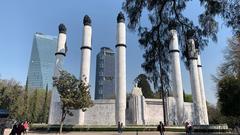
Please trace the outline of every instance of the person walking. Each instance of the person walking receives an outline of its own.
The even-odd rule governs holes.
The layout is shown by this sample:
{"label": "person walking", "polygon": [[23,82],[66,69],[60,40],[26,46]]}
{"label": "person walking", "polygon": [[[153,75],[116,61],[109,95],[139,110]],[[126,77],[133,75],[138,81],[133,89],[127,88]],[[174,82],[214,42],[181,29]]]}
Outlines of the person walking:
{"label": "person walking", "polygon": [[164,135],[165,130],[164,123],[163,125],[162,121],[160,121],[158,126],[157,127],[157,131],[161,132],[160,133],[160,135]]}
{"label": "person walking", "polygon": [[118,131],[118,133],[121,133],[121,123],[118,121],[117,127]]}
{"label": "person walking", "polygon": [[186,121],[185,126],[186,135],[192,135],[192,127],[190,123],[188,121],[187,123]]}

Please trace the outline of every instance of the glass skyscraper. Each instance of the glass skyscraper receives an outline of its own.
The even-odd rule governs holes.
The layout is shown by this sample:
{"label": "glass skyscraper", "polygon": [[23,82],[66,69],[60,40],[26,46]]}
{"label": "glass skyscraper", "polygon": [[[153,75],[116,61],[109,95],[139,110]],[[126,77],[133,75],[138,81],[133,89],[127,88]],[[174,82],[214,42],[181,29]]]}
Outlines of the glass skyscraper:
{"label": "glass skyscraper", "polygon": [[53,82],[52,77],[54,72],[55,58],[55,54],[57,47],[57,37],[55,36],[45,35],[40,33],[36,33],[34,36],[32,48],[31,55],[28,72],[27,79],[27,83],[29,88],[31,89],[46,88],[47,84],[49,89],[52,89],[52,84]]}
{"label": "glass skyscraper", "polygon": [[97,55],[96,66],[96,72],[95,91],[95,99],[114,99],[115,97],[115,54],[112,49],[111,49],[107,47],[102,47],[100,51]]}

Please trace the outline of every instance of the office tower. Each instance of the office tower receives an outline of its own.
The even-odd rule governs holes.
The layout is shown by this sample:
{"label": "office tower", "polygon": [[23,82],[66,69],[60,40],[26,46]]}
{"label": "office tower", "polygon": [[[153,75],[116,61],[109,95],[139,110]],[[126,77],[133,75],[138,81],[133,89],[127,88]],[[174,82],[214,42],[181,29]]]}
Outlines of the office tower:
{"label": "office tower", "polygon": [[107,47],[102,47],[100,51],[97,55],[96,66],[96,72],[95,91],[95,99],[111,99],[115,98],[115,54],[112,49],[111,49]]}
{"label": "office tower", "polygon": [[34,34],[32,49],[31,55],[28,72],[27,79],[28,77],[28,87],[31,89],[47,88],[46,87],[47,84],[50,90],[52,87],[53,80],[52,79],[55,61],[55,55],[54,55],[57,48],[57,37],[48,35],[46,35],[39,33],[35,33],[37,34]]}

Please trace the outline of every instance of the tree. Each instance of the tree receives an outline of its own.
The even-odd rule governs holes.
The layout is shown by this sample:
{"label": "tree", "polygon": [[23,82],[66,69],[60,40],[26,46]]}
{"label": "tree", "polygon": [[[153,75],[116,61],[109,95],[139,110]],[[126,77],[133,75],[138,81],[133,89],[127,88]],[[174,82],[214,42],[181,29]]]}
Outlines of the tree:
{"label": "tree", "polygon": [[85,83],[85,80],[79,80],[73,75],[65,71],[61,71],[59,77],[55,78],[54,79],[53,85],[57,88],[59,95],[60,93],[61,107],[61,111],[62,111],[60,123],[60,135],[62,132],[63,123],[67,115],[73,116],[73,113],[70,111],[76,109],[80,109],[83,111],[87,111],[85,110],[93,105],[93,102],[92,102],[89,90],[89,86]]}
{"label": "tree", "polygon": [[[194,31],[193,37],[195,41],[198,48],[203,49],[208,43],[210,39],[217,41],[218,22],[214,18],[219,15],[224,18],[227,24],[233,28],[239,28],[239,19],[235,19],[235,21],[231,21],[231,18],[238,16],[239,18],[239,10],[234,10],[234,13],[228,11],[231,6],[239,8],[240,3],[237,0],[225,1],[224,2],[215,0],[199,0],[200,4],[203,8],[202,13],[199,13],[199,25],[193,23],[191,19],[187,17],[183,14],[189,0],[126,0],[123,4],[123,9],[126,13],[129,19],[128,26],[131,30],[138,30],[139,39],[139,43],[142,48],[146,50],[143,56],[145,60],[142,66],[145,71],[151,78],[154,83],[155,88],[159,88],[162,92],[164,98],[166,93],[169,89],[169,53],[168,55],[169,49],[168,47],[170,38],[168,33],[169,29],[173,28],[177,30],[179,39],[181,53],[184,60],[188,69],[188,58],[186,42],[187,40],[187,33],[189,30]],[[150,26],[142,26],[141,21],[143,12],[147,12]],[[165,117],[164,118],[164,122],[166,122]],[[163,104],[164,107],[164,101]]]}
{"label": "tree", "polygon": [[26,83],[26,84],[24,92],[24,114],[25,120],[28,120],[28,77]]}
{"label": "tree", "polygon": [[188,94],[183,91],[184,98],[184,102],[193,102],[192,95],[190,94]]}
{"label": "tree", "polygon": [[23,118],[22,116],[24,108],[23,103],[23,89],[21,85],[16,80],[12,79],[10,80],[0,80],[0,108],[5,109],[7,109],[9,112],[9,118],[12,119],[22,120]]}
{"label": "tree", "polygon": [[234,36],[234,37],[228,40],[228,46],[225,51],[224,54],[224,63],[219,67],[218,78],[220,79],[225,76],[232,76],[232,75],[239,78],[240,76],[240,35],[236,36]]}
{"label": "tree", "polygon": [[154,96],[149,83],[148,80],[147,76],[145,74],[141,74],[137,76],[134,81],[135,81],[136,84],[137,82],[137,86],[142,89],[143,95],[145,98],[153,98]]}
{"label": "tree", "polygon": [[218,97],[218,101],[220,105],[220,110],[223,115],[228,116],[236,116],[234,117],[240,116],[240,108],[239,104],[240,100],[240,78],[237,78],[233,76],[226,76],[218,82],[218,91],[217,95]]}
{"label": "tree", "polygon": [[41,117],[41,123],[47,123],[47,118],[46,117],[47,111],[46,113],[47,108],[47,104],[48,94],[48,83],[46,86],[46,89],[44,101],[42,109],[42,117],[41,115],[42,119]]}

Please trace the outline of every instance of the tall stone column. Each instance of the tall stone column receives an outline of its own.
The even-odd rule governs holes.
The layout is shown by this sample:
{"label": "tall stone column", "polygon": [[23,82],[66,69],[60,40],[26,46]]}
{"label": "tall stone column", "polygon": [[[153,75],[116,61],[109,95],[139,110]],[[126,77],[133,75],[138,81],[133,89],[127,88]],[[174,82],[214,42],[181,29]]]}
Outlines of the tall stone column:
{"label": "tall stone column", "polygon": [[[91,45],[92,31],[91,24],[91,20],[89,16],[87,15],[85,15],[83,21],[84,26],[83,31],[83,39],[81,50],[82,53],[81,58],[81,64],[80,75],[80,79],[84,81],[87,84],[89,84],[90,72],[91,54],[91,49],[92,51]],[[84,124],[84,112],[80,110],[79,124],[82,125]]]}
{"label": "tall stone column", "polygon": [[124,124],[122,125],[125,125],[125,119],[126,101],[126,36],[125,19],[123,13],[120,12],[117,17],[117,36],[116,55],[116,96],[116,107],[115,111],[116,119],[116,123],[120,122]]}
{"label": "tall stone column", "polygon": [[[66,30],[67,30],[64,24],[60,24],[58,28],[59,28],[59,32],[57,46],[57,50],[55,54],[56,57],[56,61],[54,71],[54,77],[56,78],[60,76],[60,71],[64,70],[63,69],[63,61],[66,54]],[[48,123],[51,124],[55,124],[59,123],[60,119],[60,117],[58,116],[60,109],[59,102],[60,104],[60,97],[56,87],[53,87],[51,101],[49,114],[49,118]]]}
{"label": "tall stone column", "polygon": [[183,123],[184,111],[184,104],[183,93],[182,80],[180,64],[179,49],[178,42],[177,31],[176,31],[174,26],[172,26],[172,28],[170,31],[171,39],[169,47],[169,52],[171,57],[172,73],[171,72],[173,83],[173,90],[175,91],[174,93],[174,97],[176,101],[177,113],[177,122],[178,124],[182,124]]}
{"label": "tall stone column", "polygon": [[202,70],[202,66],[200,57],[200,53],[198,51],[198,67],[199,79],[200,83],[201,95],[202,103],[203,119],[203,124],[207,125],[209,124],[208,115],[206,101],[205,92],[203,79]]}
{"label": "tall stone column", "polygon": [[195,44],[193,36],[194,36],[194,31],[188,31],[187,34],[187,45],[189,68],[190,78],[191,82],[191,86],[193,102],[193,109],[194,115],[193,119],[194,121],[193,123],[198,125],[201,124],[202,124],[201,119],[202,110],[201,109],[202,105],[201,96],[200,85],[199,81],[199,77],[197,65],[197,52],[195,48]]}

